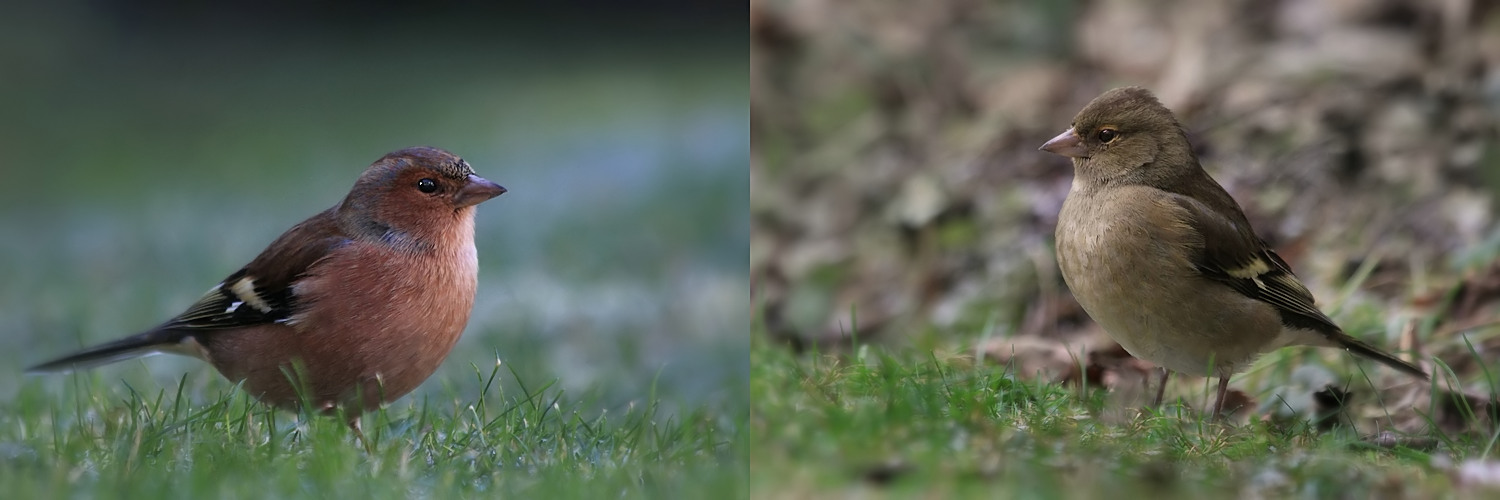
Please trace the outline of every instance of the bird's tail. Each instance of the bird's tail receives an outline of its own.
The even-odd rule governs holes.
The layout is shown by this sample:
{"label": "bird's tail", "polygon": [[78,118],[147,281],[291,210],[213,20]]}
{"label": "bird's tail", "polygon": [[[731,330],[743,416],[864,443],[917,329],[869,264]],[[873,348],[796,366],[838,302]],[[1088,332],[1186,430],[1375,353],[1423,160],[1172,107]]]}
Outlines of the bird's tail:
{"label": "bird's tail", "polygon": [[1394,369],[1423,380],[1429,380],[1429,375],[1417,366],[1347,334],[1341,332],[1333,338],[1340,346],[1355,354],[1381,363]]}
{"label": "bird's tail", "polygon": [[154,329],[139,334],[114,341],[90,347],[72,354],[27,368],[26,373],[63,372],[89,368],[166,351],[172,350],[181,339],[181,335],[168,331]]}

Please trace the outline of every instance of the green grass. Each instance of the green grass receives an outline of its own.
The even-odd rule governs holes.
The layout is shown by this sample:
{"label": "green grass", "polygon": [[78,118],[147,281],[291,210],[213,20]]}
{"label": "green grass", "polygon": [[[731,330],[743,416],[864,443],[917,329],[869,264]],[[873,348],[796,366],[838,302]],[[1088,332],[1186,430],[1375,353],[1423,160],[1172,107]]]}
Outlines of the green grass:
{"label": "green grass", "polygon": [[340,419],[294,414],[260,405],[222,380],[215,381],[219,396],[195,404],[185,382],[149,391],[132,389],[94,374],[72,375],[63,401],[40,380],[26,384],[16,399],[0,404],[0,480],[10,498],[275,498],[298,497],[372,498],[513,496],[536,498],[659,498],[668,493],[688,498],[744,492],[744,417],[700,407],[668,416],[653,398],[596,411],[590,397],[568,394],[551,384],[512,380],[520,389],[508,392],[501,380],[515,377],[498,362],[492,369],[473,369],[484,391],[450,398],[405,399],[362,420],[376,452],[367,454]]}
{"label": "green grass", "polygon": [[1427,497],[1451,494],[1456,491],[1443,464],[1481,457],[1487,447],[1482,439],[1457,439],[1433,451],[1372,446],[1347,427],[1321,433],[1306,423],[1227,425],[1209,422],[1176,405],[1144,415],[1120,405],[1102,391],[1017,378],[1006,366],[974,363],[966,357],[947,358],[913,350],[860,345],[852,353],[796,355],[757,336],[751,350],[751,495],[756,497],[817,496],[834,493],[869,492],[918,497],[1047,498],[1155,497],[1204,498],[1240,495],[1366,498],[1374,495]]}

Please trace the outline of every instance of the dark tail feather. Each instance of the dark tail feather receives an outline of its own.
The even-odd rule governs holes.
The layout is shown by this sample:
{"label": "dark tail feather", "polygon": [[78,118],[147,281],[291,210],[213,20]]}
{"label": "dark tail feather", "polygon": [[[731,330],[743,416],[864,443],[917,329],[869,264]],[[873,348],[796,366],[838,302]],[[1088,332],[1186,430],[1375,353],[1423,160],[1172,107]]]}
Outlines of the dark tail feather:
{"label": "dark tail feather", "polygon": [[161,330],[151,330],[140,334],[87,348],[81,351],[50,361],[36,365],[26,369],[27,373],[62,372],[90,368],[156,353],[180,341],[180,336]]}
{"label": "dark tail feather", "polygon": [[1340,333],[1335,339],[1338,344],[1354,354],[1374,360],[1399,371],[1423,380],[1429,380],[1429,375],[1419,367],[1398,358],[1391,354],[1346,334]]}

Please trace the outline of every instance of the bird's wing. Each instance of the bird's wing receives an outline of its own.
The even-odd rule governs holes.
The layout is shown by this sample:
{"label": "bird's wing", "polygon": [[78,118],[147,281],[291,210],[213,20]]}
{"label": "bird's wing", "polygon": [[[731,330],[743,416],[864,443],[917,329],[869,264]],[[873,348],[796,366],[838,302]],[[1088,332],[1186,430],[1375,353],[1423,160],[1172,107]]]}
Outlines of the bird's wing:
{"label": "bird's wing", "polygon": [[295,283],[311,268],[335,249],[347,243],[348,239],[338,228],[332,209],[313,217],[287,231],[251,262],[215,286],[184,312],[161,325],[158,329],[181,332],[208,331],[285,321],[294,314],[299,306],[294,288]]}
{"label": "bird's wing", "polygon": [[1224,284],[1246,296],[1273,305],[1280,314],[1282,325],[1328,333],[1343,332],[1336,324],[1317,308],[1312,294],[1293,273],[1287,264],[1256,235],[1235,206],[1235,217],[1224,215],[1194,198],[1168,192],[1169,199],[1186,211],[1185,222],[1203,237],[1203,243],[1192,258],[1197,268],[1205,277]]}

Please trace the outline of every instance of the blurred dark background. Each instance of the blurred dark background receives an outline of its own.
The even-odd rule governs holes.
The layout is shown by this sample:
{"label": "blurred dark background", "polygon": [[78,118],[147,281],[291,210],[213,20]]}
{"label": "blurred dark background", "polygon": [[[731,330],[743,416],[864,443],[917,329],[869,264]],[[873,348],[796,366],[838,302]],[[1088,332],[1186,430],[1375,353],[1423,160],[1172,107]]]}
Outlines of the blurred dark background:
{"label": "blurred dark background", "polygon": [[[653,387],[666,404],[744,408],[748,313],[748,132],[745,6],[682,1],[505,3],[487,2],[367,3],[62,1],[0,4],[0,209],[0,397],[33,383],[63,390],[69,377],[21,377],[22,366],[70,349],[132,333],[174,315],[293,224],[337,202],[365,166],[387,152],[416,144],[442,147],[467,158],[479,173],[511,190],[480,208],[477,232],[482,279],[474,316],[457,350],[417,397],[477,397],[473,364],[486,374],[498,356],[533,387],[552,380],[606,407],[643,402]],[[211,369],[190,359],[156,357],[90,372],[98,390],[169,389],[186,369],[191,392],[228,388]]]}

